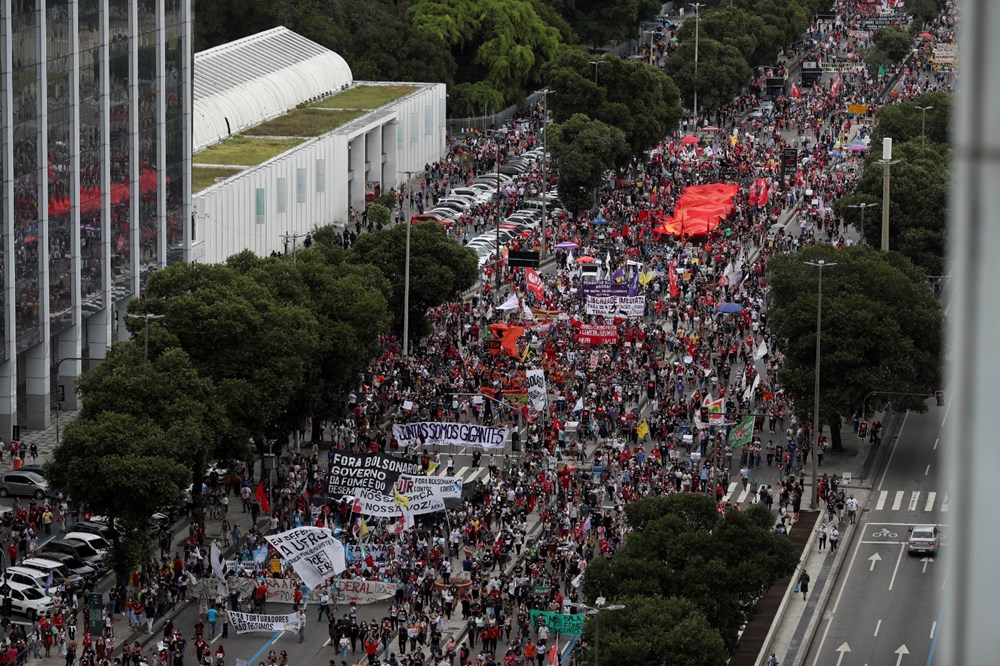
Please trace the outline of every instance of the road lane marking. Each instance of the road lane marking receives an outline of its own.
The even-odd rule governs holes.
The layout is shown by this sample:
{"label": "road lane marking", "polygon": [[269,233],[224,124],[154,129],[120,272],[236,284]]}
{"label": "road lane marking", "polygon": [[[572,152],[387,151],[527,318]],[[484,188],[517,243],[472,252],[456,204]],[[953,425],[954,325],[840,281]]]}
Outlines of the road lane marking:
{"label": "road lane marking", "polygon": [[877,487],[881,489],[884,483],[888,470],[891,466],[892,460],[898,444],[902,437],[902,433],[905,428],[910,412],[907,411],[894,440],[891,444],[891,450],[886,464],[883,470],[881,478]]}
{"label": "road lane marking", "polygon": [[944,428],[947,419],[950,411],[951,403],[950,399],[947,405],[945,413],[941,423],[941,428]]}
{"label": "road lane marking", "polygon": [[944,496],[941,508],[941,512],[947,512],[950,510],[949,503],[949,497],[948,493],[945,493]]}
{"label": "road lane marking", "polygon": [[476,468],[469,478],[464,483],[472,483],[485,468]]}
{"label": "road lane marking", "polygon": [[925,476],[929,475],[929,473],[931,466],[932,465],[928,464],[925,470]]}
{"label": "road lane marking", "polygon": [[932,624],[929,637],[931,639],[933,639],[935,635],[937,623],[935,620]]}
{"label": "road lane marking", "polygon": [[874,636],[877,637],[879,632],[882,621],[880,618],[877,622],[874,633]]}
{"label": "road lane marking", "polygon": [[[859,551],[861,546],[860,538],[855,544],[845,575],[840,582],[840,588],[838,592],[826,626],[824,630],[812,664],[817,665],[823,652],[822,649],[833,622],[833,617],[836,613],[845,590],[847,581],[851,579],[851,573]],[[861,527],[862,531],[866,530],[870,524],[865,522]]]}
{"label": "road lane marking", "polygon": [[935,442],[933,446],[933,450],[935,450],[937,449],[940,438],[936,438]]}
{"label": "road lane marking", "polygon": [[880,492],[878,500],[876,504],[875,510],[878,511],[884,510],[883,509],[888,496],[888,490],[884,490]]}
{"label": "road lane marking", "polygon": [[741,505],[745,502],[749,493],[749,489],[743,489],[739,496],[738,495],[737,503]]}
{"label": "road lane marking", "polygon": [[326,647],[330,645],[331,641],[331,639],[329,638],[323,643],[323,647]]}
{"label": "road lane marking", "polygon": [[897,511],[901,508],[903,499],[905,492],[903,491],[897,491],[893,502],[892,509],[893,511]]}
{"label": "road lane marking", "polygon": [[222,633],[220,631],[220,633],[213,637],[208,643],[213,644],[217,641],[222,637]]}
{"label": "road lane marking", "polygon": [[916,510],[919,502],[920,491],[913,491],[909,502],[908,511],[912,512]]}
{"label": "road lane marking", "polygon": [[897,560],[889,586],[889,591],[893,590],[894,583],[898,570],[905,548],[905,544],[901,544],[900,550],[898,555]]}
{"label": "road lane marking", "polygon": [[936,492],[932,491],[929,491],[927,497],[926,503],[925,504],[924,511],[932,511],[933,509],[934,502],[936,498]]}
{"label": "road lane marking", "polygon": [[723,502],[728,502],[739,484],[738,482],[730,482],[728,490],[724,496]]}

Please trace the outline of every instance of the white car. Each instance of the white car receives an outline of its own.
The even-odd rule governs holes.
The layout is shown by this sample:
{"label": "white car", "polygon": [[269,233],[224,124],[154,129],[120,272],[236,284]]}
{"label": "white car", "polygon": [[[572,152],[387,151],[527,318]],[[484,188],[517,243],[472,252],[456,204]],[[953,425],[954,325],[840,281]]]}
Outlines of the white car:
{"label": "white car", "polygon": [[110,554],[111,544],[105,539],[99,535],[83,532],[69,532],[63,536],[63,538],[81,541],[87,544],[99,554],[106,557]]}
{"label": "white car", "polygon": [[12,611],[26,616],[32,620],[44,613],[51,613],[55,607],[55,601],[40,590],[33,586],[20,584],[15,582],[8,582],[9,594]]}

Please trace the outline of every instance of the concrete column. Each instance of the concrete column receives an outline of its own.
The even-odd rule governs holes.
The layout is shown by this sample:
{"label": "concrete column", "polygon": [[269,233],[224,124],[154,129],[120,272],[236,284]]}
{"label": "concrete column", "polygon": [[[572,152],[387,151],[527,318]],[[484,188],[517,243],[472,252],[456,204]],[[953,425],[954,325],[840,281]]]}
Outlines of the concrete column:
{"label": "concrete column", "polygon": [[[141,199],[139,184],[140,171],[139,167],[140,155],[138,64],[138,2],[129,2],[129,124],[130,132],[129,167],[130,189],[130,226],[129,241],[131,249],[130,256],[130,298],[139,296],[141,247],[140,244],[139,209],[138,203]],[[119,329],[119,339],[127,339],[127,335],[121,337],[125,331]],[[121,308],[125,306],[123,301]]]}
{"label": "concrete column", "polygon": [[37,11],[39,66],[37,106],[38,128],[37,138],[38,150],[38,209],[39,213],[37,241],[38,251],[39,324],[41,341],[23,353],[26,373],[26,387],[27,409],[25,424],[29,429],[44,429],[50,425],[50,370],[51,366],[50,343],[48,198],[48,182],[46,166],[48,162],[47,71],[47,34],[44,8]]}
{"label": "concrete column", "polygon": [[75,325],[59,333],[54,342],[56,355],[53,359],[53,365],[58,365],[57,386],[57,398],[58,396],[58,386],[62,386],[64,398],[62,406],[63,410],[76,410],[78,406],[78,400],[76,394],[76,383],[82,371],[82,362],[78,360],[63,360],[67,359],[79,359],[82,355],[82,326]]}
{"label": "concrete column", "polygon": [[192,81],[192,46],[193,42],[192,27],[192,11],[191,0],[181,0],[183,22],[182,75],[185,82],[183,97],[183,105],[184,159],[183,170],[186,186],[184,190],[184,262],[192,262],[191,249],[193,243],[196,239],[192,237],[192,231],[194,227],[196,211],[193,204],[191,185],[192,171],[192,99],[190,82]]}
{"label": "concrete column", "polygon": [[166,178],[167,174],[166,145],[166,107],[165,100],[166,94],[165,85],[165,40],[166,36],[164,0],[156,0],[156,58],[155,71],[156,117],[156,166],[158,185],[156,196],[157,200],[156,219],[157,255],[155,265],[156,269],[165,267],[167,258]]}
{"label": "concrete column", "polygon": [[366,156],[365,156],[367,171],[366,179],[378,182],[383,192],[387,191],[386,183],[383,176],[382,161],[382,134],[380,126],[366,132],[365,139]]}
{"label": "concrete column", "polygon": [[[0,149],[0,157],[3,161],[3,180],[0,185],[3,189],[3,209],[1,210],[3,253],[7,259],[4,263],[2,306],[0,313],[4,324],[3,361],[0,365],[0,436],[9,441],[13,424],[17,423],[17,369],[15,304],[16,300],[14,262],[10,258],[14,257],[13,166],[12,151]],[[13,146],[12,131],[12,82],[11,5],[10,0],[0,0],[0,46],[0,95],[4,96],[0,108],[0,147]]]}
{"label": "concrete column", "polygon": [[382,162],[383,188],[386,192],[387,190],[400,187],[401,181],[398,173],[397,144],[396,134],[399,120],[382,125],[382,142],[381,147],[384,157],[384,162]]}
{"label": "concrete column", "polygon": [[365,201],[365,135],[361,134],[350,139],[349,144],[351,148],[349,152],[350,158],[349,168],[353,175],[350,191],[350,205],[352,209],[359,212],[364,209]]}

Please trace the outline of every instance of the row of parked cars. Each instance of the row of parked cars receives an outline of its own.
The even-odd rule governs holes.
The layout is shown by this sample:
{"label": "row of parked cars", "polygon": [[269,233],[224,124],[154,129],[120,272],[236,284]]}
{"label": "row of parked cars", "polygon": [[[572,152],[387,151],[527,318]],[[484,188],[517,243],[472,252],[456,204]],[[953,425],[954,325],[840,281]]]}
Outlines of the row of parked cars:
{"label": "row of parked cars", "polygon": [[73,592],[81,593],[89,583],[95,581],[107,571],[111,536],[111,526],[96,518],[91,520],[76,523],[66,533],[42,546],[35,556],[21,560],[14,566],[7,566],[0,581],[0,600],[9,599],[12,612],[24,614],[31,619],[54,610],[55,602],[48,592],[65,587],[67,579]]}

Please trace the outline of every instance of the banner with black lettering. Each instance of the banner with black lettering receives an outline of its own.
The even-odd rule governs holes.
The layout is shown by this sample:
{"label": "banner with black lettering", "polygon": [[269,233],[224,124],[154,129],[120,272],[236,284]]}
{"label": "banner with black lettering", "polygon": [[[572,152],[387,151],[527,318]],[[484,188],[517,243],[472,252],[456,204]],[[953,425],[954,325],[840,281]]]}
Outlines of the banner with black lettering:
{"label": "banner with black lettering", "polygon": [[459,476],[434,476],[412,475],[401,475],[397,483],[397,491],[409,498],[412,492],[430,492],[435,496],[443,499],[450,498],[461,498],[463,479]]}
{"label": "banner with black lettering", "polygon": [[533,369],[525,371],[525,376],[528,386],[528,394],[531,404],[533,410],[537,412],[544,411],[547,405],[546,384],[544,370],[540,369]]}
{"label": "banner with black lettering", "polygon": [[249,613],[233,611],[228,612],[229,621],[235,633],[240,634],[255,632],[277,632],[289,629],[298,629],[300,623],[296,613],[275,615]]}
{"label": "banner with black lettering", "polygon": [[[398,518],[401,513],[401,509],[394,495],[385,495],[364,490],[357,493],[353,509],[354,512],[369,516],[388,518]],[[408,510],[414,515],[421,515],[445,510],[444,499],[428,489],[409,493],[404,496],[409,503]]]}
{"label": "banner with black lettering", "polygon": [[586,300],[586,313],[592,315],[600,315],[608,317],[621,316],[629,318],[637,318],[643,316],[645,309],[645,296],[622,296],[596,297],[588,296]]}
{"label": "banner with black lettering", "polygon": [[276,535],[268,535],[264,538],[276,549],[284,560],[286,565],[291,565],[308,588],[318,588],[328,579],[346,570],[346,559],[343,545],[335,538],[329,529],[313,527],[299,527]]}
{"label": "banner with black lettering", "polygon": [[417,475],[422,471],[418,462],[378,453],[358,454],[334,452],[330,462],[330,471],[327,492],[330,497],[353,496],[356,489],[364,489],[390,495],[392,487],[398,480],[401,474]]}
{"label": "banner with black lettering", "polygon": [[425,444],[439,444],[466,447],[490,449],[503,449],[508,436],[508,428],[465,423],[427,422],[416,422],[418,423],[393,424],[393,435],[400,446],[404,447]]}

